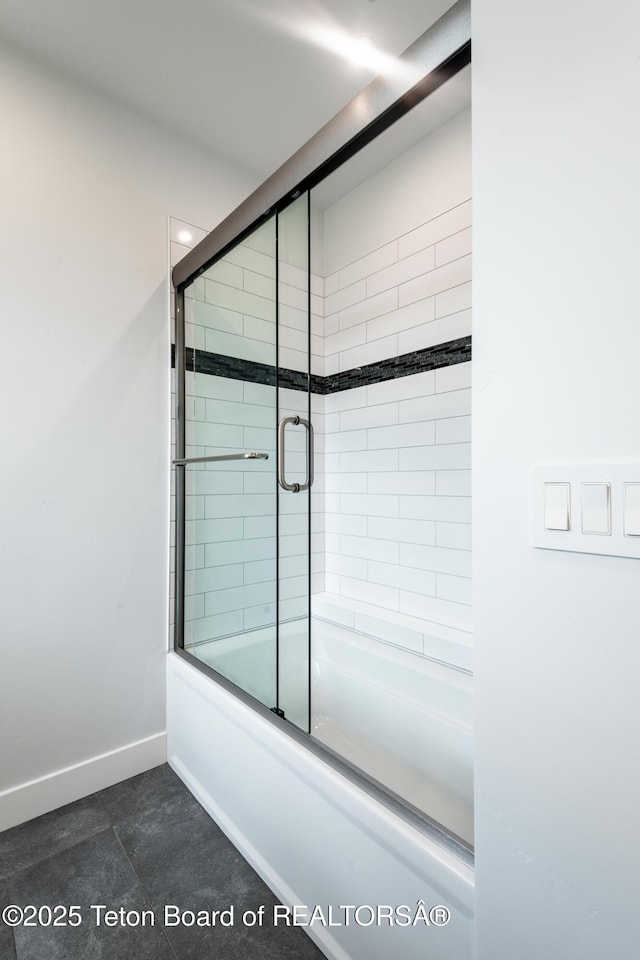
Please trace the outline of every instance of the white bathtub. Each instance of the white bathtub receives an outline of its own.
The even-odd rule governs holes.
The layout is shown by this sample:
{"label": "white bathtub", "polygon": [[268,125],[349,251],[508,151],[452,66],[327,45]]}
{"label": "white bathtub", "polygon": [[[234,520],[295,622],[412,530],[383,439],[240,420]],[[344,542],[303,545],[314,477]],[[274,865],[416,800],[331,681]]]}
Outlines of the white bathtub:
{"label": "white bathtub", "polygon": [[[425,960],[470,960],[472,956],[473,870],[467,857],[444,839],[374,795],[366,786],[307,746],[308,738],[290,732],[252,708],[175,653],[168,657],[168,762],[284,903],[339,908],[341,904],[381,906],[406,904],[414,909],[420,899],[429,907],[444,905],[452,912],[447,926],[345,925],[315,925],[306,929],[327,956],[336,960]],[[313,702],[312,733],[379,780],[393,774],[412,804],[422,806],[454,832],[464,837],[470,822],[470,769],[467,676],[325,620],[314,623]],[[401,679],[402,704],[393,691],[393,679]]]}
{"label": "white bathtub", "polygon": [[473,790],[472,679],[469,673],[326,620],[315,620],[313,630],[312,695],[312,734],[348,760],[470,845],[473,841]]}

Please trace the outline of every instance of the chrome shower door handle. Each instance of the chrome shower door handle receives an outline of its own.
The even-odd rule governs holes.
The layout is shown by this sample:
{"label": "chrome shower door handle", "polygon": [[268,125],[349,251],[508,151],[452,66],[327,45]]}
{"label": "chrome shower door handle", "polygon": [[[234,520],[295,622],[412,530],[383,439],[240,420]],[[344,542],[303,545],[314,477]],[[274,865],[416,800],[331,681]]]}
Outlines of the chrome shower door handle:
{"label": "chrome shower door handle", "polygon": [[[278,477],[280,485],[284,490],[295,493],[309,489],[313,483],[314,477],[314,433],[312,424],[307,420],[297,415],[282,418],[279,424],[278,435]],[[287,483],[285,475],[285,430],[288,423],[296,425],[302,424],[306,429],[308,438],[307,451],[308,456],[307,463],[307,475],[305,483]]]}

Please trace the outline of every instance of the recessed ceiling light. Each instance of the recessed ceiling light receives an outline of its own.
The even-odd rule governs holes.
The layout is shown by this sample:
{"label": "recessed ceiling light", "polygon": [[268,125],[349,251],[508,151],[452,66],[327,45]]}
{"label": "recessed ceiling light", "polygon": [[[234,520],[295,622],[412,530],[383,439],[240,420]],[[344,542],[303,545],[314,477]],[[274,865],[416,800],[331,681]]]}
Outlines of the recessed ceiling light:
{"label": "recessed ceiling light", "polygon": [[377,52],[375,46],[371,38],[365,36],[361,36],[348,41],[345,45],[345,55],[350,61],[356,65],[369,66],[375,58]]}
{"label": "recessed ceiling light", "polygon": [[380,53],[376,48],[372,40],[367,37],[354,37],[341,29],[325,27],[315,27],[311,32],[311,38],[317,44],[346,59],[355,65],[366,67],[376,72],[379,68]]}
{"label": "recessed ceiling light", "polygon": [[187,244],[191,242],[193,238],[192,234],[186,230],[182,230],[177,234],[177,238],[180,243]]}
{"label": "recessed ceiling light", "polygon": [[342,29],[319,24],[308,24],[303,32],[304,37],[314,44],[342,57],[358,67],[362,67],[377,75],[390,77],[400,80],[404,79],[411,80],[415,71],[397,58],[390,55],[379,49],[369,37],[362,36],[354,37]]}

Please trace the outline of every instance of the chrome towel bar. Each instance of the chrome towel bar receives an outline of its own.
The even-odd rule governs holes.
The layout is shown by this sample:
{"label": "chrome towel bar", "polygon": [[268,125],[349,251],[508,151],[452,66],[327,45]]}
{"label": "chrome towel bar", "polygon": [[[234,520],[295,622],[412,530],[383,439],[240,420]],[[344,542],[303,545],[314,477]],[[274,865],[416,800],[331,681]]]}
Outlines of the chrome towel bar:
{"label": "chrome towel bar", "polygon": [[220,461],[244,460],[268,459],[268,453],[258,452],[249,452],[247,453],[238,453],[222,455],[216,455],[201,457],[176,459],[171,462],[175,465],[180,466],[187,465],[193,463],[222,462]]}

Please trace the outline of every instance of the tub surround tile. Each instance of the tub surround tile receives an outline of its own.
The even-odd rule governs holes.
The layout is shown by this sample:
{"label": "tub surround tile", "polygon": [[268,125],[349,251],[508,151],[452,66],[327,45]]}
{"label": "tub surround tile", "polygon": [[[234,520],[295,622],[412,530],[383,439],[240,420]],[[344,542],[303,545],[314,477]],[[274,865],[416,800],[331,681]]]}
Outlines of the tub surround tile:
{"label": "tub surround tile", "polygon": [[326,314],[330,315],[365,299],[366,295],[366,281],[362,279],[345,287],[342,287],[337,291],[325,297],[324,304],[324,309]]}
{"label": "tub surround tile", "polygon": [[383,586],[405,589],[428,596],[436,596],[436,573],[414,568],[408,566],[370,561],[368,565],[368,578],[370,582]]}
{"label": "tub surround tile", "polygon": [[400,544],[400,561],[405,565],[429,571],[451,574],[461,577],[471,577],[471,556],[469,552],[416,544]]}
{"label": "tub surround tile", "polygon": [[461,496],[471,497],[471,470],[444,470],[442,471],[436,471],[436,495]]}
{"label": "tub surround tile", "polygon": [[471,442],[471,415],[440,419],[436,422],[436,443],[445,443]]}
{"label": "tub surround tile", "polygon": [[470,361],[455,365],[440,368],[435,373],[435,392],[440,393],[454,391],[460,389],[470,388],[472,384],[472,365]]}
{"label": "tub surround tile", "polygon": [[396,357],[398,353],[398,337],[394,335],[362,344],[340,352],[339,359],[338,372],[350,372],[357,368],[358,363],[370,367],[375,364],[390,357]]}
{"label": "tub surround tile", "polygon": [[398,241],[394,240],[379,248],[344,267],[339,271],[338,278],[339,288],[343,288],[371,275],[379,272],[391,264],[395,263],[398,258]]}
{"label": "tub surround tile", "polygon": [[428,620],[435,623],[441,623],[468,633],[472,630],[472,624],[471,607],[466,605],[440,598],[434,598],[406,591],[400,591],[400,612],[410,616]]}
{"label": "tub surround tile", "polygon": [[436,545],[436,523],[431,521],[408,520],[399,518],[373,517],[368,517],[368,533],[369,537],[405,543],[416,543],[424,545]]}
{"label": "tub surround tile", "polygon": [[458,549],[471,550],[471,534],[472,532],[471,523],[452,523],[440,521],[435,524],[436,532],[436,545]]}
{"label": "tub surround tile", "polygon": [[367,488],[369,493],[384,493],[402,495],[431,496],[435,495],[435,471],[407,471],[397,472],[367,474]]}
{"label": "tub surround tile", "polygon": [[399,257],[406,257],[419,250],[438,242],[468,227],[471,223],[471,200],[467,199],[442,214],[428,221],[399,238]]}
{"label": "tub surround tile", "polygon": [[[376,604],[325,592],[312,598],[312,617],[345,627],[358,635],[406,649],[469,672],[472,667],[472,635],[465,627],[450,627],[422,616],[387,610]],[[437,614],[443,601],[433,597],[423,597],[423,611],[429,609]],[[413,596],[419,602],[419,596],[403,590],[400,603],[409,607]]]}
{"label": "tub surround tile", "polygon": [[399,590],[395,588],[382,586],[371,581],[365,581],[357,580],[346,577],[341,577],[341,592],[343,596],[372,604],[376,603],[390,611],[399,610]]}
{"label": "tub surround tile", "polygon": [[413,351],[403,355],[390,357],[324,377],[324,394],[349,390],[359,387],[408,376],[468,361],[471,357],[471,337],[464,337],[459,339],[420,350]]}
{"label": "tub surround tile", "polygon": [[[397,291],[395,287],[392,291],[388,291],[387,295],[394,292],[396,302],[392,303],[387,312],[381,315],[373,314],[373,319],[368,320],[366,327],[366,336],[368,341],[379,339],[391,333],[403,334],[410,329],[416,327],[422,327],[426,324],[435,320],[435,298],[424,299],[412,304],[398,308],[397,303]],[[418,342],[418,348],[428,346],[428,342]]]}
{"label": "tub surround tile", "polygon": [[420,396],[399,401],[399,423],[450,419],[459,416],[471,416],[471,392],[468,388],[464,390],[454,390],[446,393],[440,392],[430,395]]}
{"label": "tub surround tile", "polygon": [[[433,247],[427,247],[370,275],[367,280],[367,296],[373,296],[391,287],[398,287],[402,292],[402,285],[412,282],[415,278],[434,272],[435,262],[435,251]],[[403,306],[402,298],[398,305]]]}
{"label": "tub surround tile", "polygon": [[348,514],[364,515],[368,518],[375,517],[397,517],[399,509],[397,496],[381,494],[341,494],[340,501],[340,512]]}
{"label": "tub surround tile", "polygon": [[357,325],[366,325],[367,339],[374,339],[369,334],[370,325],[367,321],[372,321],[376,318],[391,315],[398,309],[398,297],[397,288],[391,288],[342,310],[336,314],[326,317],[325,332],[325,338],[329,336],[336,324],[334,318],[338,317],[338,327],[341,331]]}
{"label": "tub surround tile", "polygon": [[437,573],[437,596],[442,599],[452,601],[470,606],[472,602],[472,584],[470,578],[465,578],[441,573]]}
{"label": "tub surround tile", "polygon": [[420,275],[416,275],[399,286],[399,306],[401,307],[413,302],[440,295],[445,291],[470,281],[471,273],[471,256],[470,255],[445,264],[429,271],[420,271]]}
{"label": "tub surround tile", "polygon": [[428,446],[416,446],[409,448],[401,448],[399,452],[399,470],[419,471],[466,470],[471,469],[471,445],[466,443],[437,445],[432,443]]}
{"label": "tub surround tile", "polygon": [[[235,264],[253,272],[258,273],[275,280],[276,272],[276,261],[273,255],[250,247],[248,242],[244,242],[229,251],[225,255],[225,261],[231,264]],[[267,238],[268,242],[273,242],[273,236]],[[208,273],[202,275],[206,278]]]}
{"label": "tub surround tile", "polygon": [[448,262],[470,254],[472,250],[472,231],[470,226],[437,243],[435,247],[436,262],[436,266],[440,266]]}
{"label": "tub surround tile", "polygon": [[458,340],[471,335],[471,311],[461,311],[429,321],[400,333],[398,337],[398,352],[402,354],[422,348],[426,348],[446,342]]}
{"label": "tub surround tile", "polygon": [[391,402],[344,412],[338,415],[339,419],[333,432],[340,432],[363,428],[381,427],[398,423],[398,404]]}
{"label": "tub surround tile", "polygon": [[[276,380],[280,388],[281,414],[297,411],[296,394],[310,390],[316,437],[316,479],[310,504],[315,517],[323,513],[327,534],[325,551],[314,552],[314,587],[348,594],[352,603],[378,589],[378,603],[385,596],[395,610],[414,608],[454,625],[467,624],[470,570],[449,559],[449,552],[467,555],[470,549],[471,333],[471,202],[467,199],[402,236],[394,237],[354,261],[341,264],[325,279],[312,275],[311,361],[306,356],[309,334],[307,273],[282,262],[279,271],[280,329],[278,361],[263,352],[273,338],[274,326],[267,305],[273,290],[273,257],[260,264],[249,249],[241,249],[225,276],[212,272],[194,290],[202,301],[220,292],[222,306],[190,301],[194,332],[215,352],[187,351],[187,362],[200,376],[197,393],[210,389],[207,380],[238,382],[247,404],[249,389],[271,391],[270,396],[252,401],[274,410]],[[228,425],[241,422],[238,411],[211,398],[204,409],[187,391],[192,404],[189,415],[193,424],[215,419]],[[219,489],[192,506],[208,517],[226,517],[234,491]],[[441,586],[437,589],[438,568],[410,562],[412,546],[442,552]],[[254,483],[237,490],[247,513],[268,491],[257,475]],[[267,555],[239,556],[228,543],[233,563],[254,563],[257,577]],[[252,427],[269,429],[265,411],[247,409]],[[264,449],[267,441],[261,434],[244,430],[243,443]],[[229,349],[224,336],[248,335],[251,343]],[[202,610],[212,614],[222,591],[210,591]],[[293,471],[297,439],[292,430],[288,450]],[[239,583],[228,584],[238,602],[245,596]],[[282,520],[287,517],[288,500],[281,498]],[[223,561],[209,550],[207,563]],[[284,591],[294,595],[298,588],[293,582]],[[299,562],[306,552],[301,550],[291,556]],[[205,440],[206,427],[192,439]],[[198,521],[204,533],[209,520]],[[222,355],[233,352],[246,359]]]}
{"label": "tub surround tile", "polygon": [[[318,454],[314,503],[317,508],[319,495],[327,512],[327,530],[342,535],[339,545],[326,544],[326,575],[315,579],[315,588],[327,589],[355,598],[384,599],[396,610],[400,605],[399,589],[410,608],[425,610],[418,599],[422,596],[440,603],[434,614],[452,623],[468,622],[451,613],[455,605],[469,595],[470,583],[443,580],[438,594],[435,570],[412,562],[407,546],[428,546],[441,549],[445,572],[450,570],[447,549],[468,552],[470,524],[469,456],[470,420],[470,365],[468,352],[460,363],[428,370],[422,368],[425,359],[437,362],[441,346],[435,351],[416,351],[413,357],[396,358],[351,372],[352,380],[339,379],[331,385],[347,388],[312,396],[316,402],[322,400],[325,416],[317,417],[318,450],[327,449],[327,455]],[[399,362],[407,364],[407,376],[383,379]],[[221,594],[211,594],[203,612],[213,612]],[[308,383],[300,374],[286,385],[293,390]],[[295,393],[290,399],[281,392],[281,401],[295,405]],[[436,540],[436,521],[441,523],[441,541]],[[328,494],[317,494],[323,480]],[[453,575],[463,572],[458,563]],[[326,448],[321,444],[326,429]],[[386,540],[385,548],[376,544]]]}
{"label": "tub surround tile", "polygon": [[455,286],[435,296],[435,308],[436,318],[443,318],[453,314],[466,314],[469,328],[471,324],[472,290],[471,281],[457,286]]}

